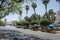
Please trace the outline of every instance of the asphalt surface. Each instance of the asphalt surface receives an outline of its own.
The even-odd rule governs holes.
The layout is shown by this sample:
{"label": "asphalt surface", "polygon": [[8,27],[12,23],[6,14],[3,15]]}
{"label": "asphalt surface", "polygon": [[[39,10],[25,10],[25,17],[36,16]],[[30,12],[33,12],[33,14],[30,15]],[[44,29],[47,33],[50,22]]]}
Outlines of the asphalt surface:
{"label": "asphalt surface", "polygon": [[22,29],[20,28],[19,30],[26,34],[36,35],[34,36],[44,39],[56,40],[60,40],[60,30],[59,32],[55,34],[47,33],[39,31],[34,31],[27,29]]}
{"label": "asphalt surface", "polygon": [[[1,30],[8,30],[10,34],[12,32],[12,34],[14,33],[15,34],[15,36],[20,32],[20,34],[19,34],[20,36],[18,36],[19,37],[19,40],[60,40],[60,31],[58,31],[58,33],[55,34],[51,34],[51,33],[45,33],[45,32],[41,32],[41,31],[33,31],[28,29],[15,28],[14,26],[5,26],[5,27],[4,26],[0,27],[0,34],[1,34]],[[3,31],[3,33],[6,33]],[[15,31],[15,32],[12,32],[12,31]],[[13,30],[11,31],[11,30]],[[6,31],[6,32],[8,32]],[[0,36],[2,36],[0,35]],[[7,35],[7,34],[6,34]]]}

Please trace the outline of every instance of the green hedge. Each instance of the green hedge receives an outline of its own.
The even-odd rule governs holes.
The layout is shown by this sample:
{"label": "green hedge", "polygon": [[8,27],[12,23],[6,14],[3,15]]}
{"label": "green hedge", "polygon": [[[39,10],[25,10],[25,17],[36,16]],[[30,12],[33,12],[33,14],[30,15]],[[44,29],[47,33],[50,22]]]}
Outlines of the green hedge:
{"label": "green hedge", "polygon": [[40,25],[43,26],[48,26],[51,22],[47,19],[43,19],[42,21],[41,19]]}
{"label": "green hedge", "polygon": [[4,23],[1,19],[0,21],[0,26],[3,26],[4,24]]}
{"label": "green hedge", "polygon": [[37,21],[33,21],[32,20],[31,25],[37,24],[38,26],[38,22]]}
{"label": "green hedge", "polygon": [[56,24],[56,27],[60,27],[60,24]]}

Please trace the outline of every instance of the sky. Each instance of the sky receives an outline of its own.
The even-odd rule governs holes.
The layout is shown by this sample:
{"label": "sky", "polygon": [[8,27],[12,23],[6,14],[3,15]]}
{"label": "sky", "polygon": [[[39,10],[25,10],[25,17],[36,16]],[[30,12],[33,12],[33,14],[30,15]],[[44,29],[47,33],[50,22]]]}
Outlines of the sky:
{"label": "sky", "polygon": [[[44,3],[43,5],[41,0],[37,0],[36,2],[37,4],[36,13],[42,16],[42,14],[43,16],[45,12],[45,8]],[[55,10],[53,11],[56,12],[59,10],[59,3],[55,1],[57,0],[50,0],[49,4],[48,5],[48,10],[51,9]],[[7,19],[7,23],[8,22],[19,20],[19,15],[17,14],[13,14],[15,15],[11,14],[7,16],[2,19]],[[23,8],[22,12],[23,10],[22,19],[26,16],[26,12],[25,7],[27,5],[25,2],[22,6],[22,10]],[[29,11],[28,12],[28,16],[31,16],[34,12],[32,7],[31,7],[31,3],[28,3],[28,4],[30,7]]]}

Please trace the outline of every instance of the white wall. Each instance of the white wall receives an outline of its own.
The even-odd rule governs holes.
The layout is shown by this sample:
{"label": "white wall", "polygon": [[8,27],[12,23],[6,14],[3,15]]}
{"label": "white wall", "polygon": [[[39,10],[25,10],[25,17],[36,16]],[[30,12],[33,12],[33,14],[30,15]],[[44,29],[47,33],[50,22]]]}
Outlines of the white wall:
{"label": "white wall", "polygon": [[56,22],[54,23],[59,23],[60,21],[60,9],[58,12],[57,10],[56,18]]}

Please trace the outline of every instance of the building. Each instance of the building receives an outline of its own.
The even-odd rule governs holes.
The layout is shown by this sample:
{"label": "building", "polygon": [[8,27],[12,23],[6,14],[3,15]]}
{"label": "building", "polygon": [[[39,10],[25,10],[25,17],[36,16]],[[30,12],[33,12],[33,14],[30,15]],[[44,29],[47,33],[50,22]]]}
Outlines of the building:
{"label": "building", "polygon": [[57,10],[56,19],[56,23],[59,23],[60,25],[60,9],[58,12]]}

